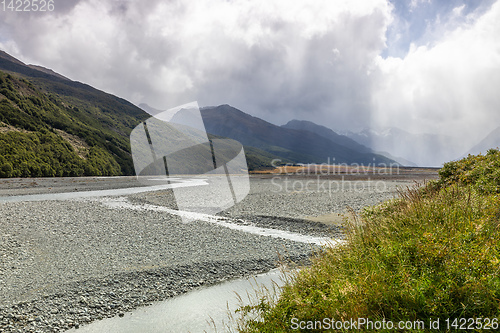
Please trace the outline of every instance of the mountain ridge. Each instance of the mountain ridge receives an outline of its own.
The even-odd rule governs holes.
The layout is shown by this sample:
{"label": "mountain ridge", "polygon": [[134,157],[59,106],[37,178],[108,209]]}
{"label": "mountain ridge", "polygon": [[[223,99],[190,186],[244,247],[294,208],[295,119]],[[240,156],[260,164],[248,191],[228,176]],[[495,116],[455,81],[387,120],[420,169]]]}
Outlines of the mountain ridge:
{"label": "mountain ridge", "polygon": [[303,130],[290,129],[275,125],[253,116],[247,114],[242,111],[225,104],[215,107],[206,107],[201,109],[202,116],[207,132],[237,140],[246,145],[255,147],[287,159],[303,163],[322,163],[328,161],[335,163],[362,163],[366,164],[375,162],[388,164],[396,162],[383,156],[371,153],[361,153],[331,141],[315,133]]}
{"label": "mountain ridge", "polygon": [[[129,136],[132,129],[153,114],[161,111],[153,108],[146,111],[121,98],[96,89],[87,84],[71,80],[45,67],[34,65],[27,65],[4,52],[0,50],[0,141],[3,145],[0,150],[0,177],[63,176],[112,175],[135,175],[130,148]],[[270,162],[275,156],[253,147],[245,147],[249,169],[270,168]],[[37,143],[41,140],[50,141],[54,149],[44,146],[45,151],[38,150]],[[8,150],[21,149],[22,154],[12,155]],[[67,157],[63,160],[52,157],[62,154]],[[17,142],[22,142],[21,147],[16,148]],[[42,170],[36,165],[43,165]]]}
{"label": "mountain ridge", "polygon": [[369,148],[344,135],[341,135],[329,128],[315,123],[310,121],[304,120],[298,120],[294,119],[285,124],[280,127],[302,130],[307,130],[311,132],[316,133],[332,141],[344,146],[358,151],[364,153],[373,153],[373,151]]}
{"label": "mountain ridge", "polygon": [[[72,81],[49,69],[39,66],[27,65],[2,51],[0,55],[0,119],[2,126],[2,137],[3,141],[2,162],[6,170],[3,175],[30,177],[35,176],[128,175],[133,175],[134,172],[128,136],[133,128],[148,116],[145,112],[123,99],[101,91],[83,83]],[[39,151],[37,144],[41,139],[53,142],[54,148],[46,147],[47,151]],[[15,150],[17,140],[23,153],[11,154],[8,149]],[[44,169],[37,168],[37,164],[43,165]],[[85,142],[85,145],[77,145],[77,142]]]}
{"label": "mountain ridge", "polygon": [[478,153],[486,154],[489,149],[496,148],[500,147],[500,127],[498,127],[492,131],[485,136],[482,140],[470,149],[461,157],[465,157],[470,154],[475,155],[480,154]]}

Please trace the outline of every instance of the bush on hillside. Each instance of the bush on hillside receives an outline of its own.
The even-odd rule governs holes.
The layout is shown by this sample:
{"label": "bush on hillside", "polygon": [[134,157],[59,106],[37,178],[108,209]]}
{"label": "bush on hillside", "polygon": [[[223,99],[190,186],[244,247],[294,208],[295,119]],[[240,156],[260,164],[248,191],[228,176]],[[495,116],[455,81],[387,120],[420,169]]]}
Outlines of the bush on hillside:
{"label": "bush on hillside", "polygon": [[440,178],[438,182],[440,186],[449,186],[455,184],[469,185],[476,186],[478,190],[484,193],[500,193],[500,151],[497,149],[491,149],[484,155],[470,155],[466,158],[457,161],[447,162],[439,172]]}

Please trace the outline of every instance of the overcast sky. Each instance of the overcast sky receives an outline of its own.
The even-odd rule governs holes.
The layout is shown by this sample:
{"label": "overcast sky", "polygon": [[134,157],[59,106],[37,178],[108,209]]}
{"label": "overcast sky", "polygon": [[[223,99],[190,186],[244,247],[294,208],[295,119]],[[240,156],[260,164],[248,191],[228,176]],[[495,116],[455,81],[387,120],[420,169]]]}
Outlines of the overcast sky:
{"label": "overcast sky", "polygon": [[438,132],[459,134],[467,147],[500,125],[500,0],[414,0],[408,1],[366,0],[187,0],[181,1],[153,0],[149,1],[119,0],[55,0],[55,10],[49,13],[0,11],[0,48],[25,62],[45,66],[74,80],[81,81],[139,104],[144,102],[158,109],[166,109],[195,100],[202,106],[228,104],[279,125],[293,118],[310,120],[335,129],[359,129],[370,126],[394,126],[415,132]]}

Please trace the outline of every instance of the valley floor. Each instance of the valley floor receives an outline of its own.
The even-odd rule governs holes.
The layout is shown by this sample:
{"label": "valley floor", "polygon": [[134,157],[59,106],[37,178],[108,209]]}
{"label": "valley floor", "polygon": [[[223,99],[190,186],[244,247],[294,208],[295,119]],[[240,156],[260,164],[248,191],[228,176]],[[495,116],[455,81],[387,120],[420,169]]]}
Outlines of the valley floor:
{"label": "valley floor", "polygon": [[[155,301],[166,299],[200,286],[206,286],[225,280],[269,270],[277,265],[279,254],[295,262],[306,262],[313,248],[306,239],[341,238],[341,218],[338,214],[346,212],[347,205],[357,211],[368,205],[372,205],[397,195],[397,188],[411,185],[413,180],[434,179],[437,172],[416,170],[412,173],[379,176],[361,175],[280,175],[254,175],[250,177],[251,192],[244,200],[214,218],[185,223],[168,209],[176,208],[171,190],[93,197],[46,200],[42,197],[33,202],[21,196],[35,194],[68,193],[137,188],[141,186],[131,177],[102,178],[0,179],[0,331],[42,332],[60,331],[96,320],[120,314]],[[264,236],[228,226],[255,226],[265,230],[281,230],[284,238]],[[294,241],[289,235],[308,236]]]}

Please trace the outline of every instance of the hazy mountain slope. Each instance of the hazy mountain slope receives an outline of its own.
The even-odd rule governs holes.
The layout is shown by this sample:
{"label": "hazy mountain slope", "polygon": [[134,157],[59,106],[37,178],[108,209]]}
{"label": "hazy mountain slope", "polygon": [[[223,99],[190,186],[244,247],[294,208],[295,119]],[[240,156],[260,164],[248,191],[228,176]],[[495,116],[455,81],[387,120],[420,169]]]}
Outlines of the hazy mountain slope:
{"label": "hazy mountain slope", "polygon": [[401,157],[395,156],[387,152],[380,151],[374,152],[396,161],[403,166],[415,167],[419,166],[417,164],[411,161],[405,159]]}
{"label": "hazy mountain slope", "polygon": [[498,127],[487,135],[486,137],[468,151],[465,155],[465,156],[469,154],[476,155],[481,153],[484,154],[490,149],[493,148],[499,148],[500,146],[500,127]]}
{"label": "hazy mountain slope", "polygon": [[[244,145],[245,154],[247,162],[248,167],[249,171],[263,169],[272,168],[272,161],[276,159],[280,159],[279,157],[268,152],[252,146]],[[140,103],[139,107],[150,114],[155,115],[159,113],[166,111],[157,109],[156,109],[144,103]],[[208,136],[209,139],[222,139],[226,137],[210,134]],[[282,163],[291,163],[292,161],[287,159],[281,158],[281,164]],[[180,123],[186,123],[186,120],[183,121],[179,119],[177,119]],[[177,115],[172,118],[176,119]]]}
{"label": "hazy mountain slope", "polygon": [[416,164],[403,158],[394,156],[388,152],[378,151],[374,151],[371,149],[344,135],[339,134],[329,128],[313,123],[315,122],[296,120],[291,120],[286,124],[281,127],[302,130],[306,130],[320,135],[334,142],[359,152],[366,153],[372,153],[384,156],[389,159],[393,160],[400,164],[404,166],[417,166]]}
{"label": "hazy mountain slope", "polygon": [[309,121],[299,120],[292,120],[285,124],[280,127],[299,130],[304,130],[312,132],[324,137],[338,144],[362,153],[372,153],[373,151],[369,148],[360,144],[354,140],[350,138],[343,135],[338,134],[332,130],[324,126],[319,125]]}
{"label": "hazy mountain slope", "polygon": [[331,163],[361,163],[365,164],[374,163],[374,158],[376,163],[394,163],[394,161],[379,155],[368,153],[361,153],[333,142],[315,133],[299,130],[285,128],[271,124],[263,120],[249,115],[228,105],[220,105],[222,106],[201,108],[201,112],[207,132],[234,139],[245,145],[256,147],[276,155],[301,163],[320,163],[327,162],[329,158]]}
{"label": "hazy mountain slope", "polygon": [[359,133],[347,132],[345,135],[375,151],[385,151],[394,156],[399,156],[420,166],[440,166],[445,162],[453,159],[457,156],[456,143],[456,139],[448,136],[437,134],[415,134],[394,127],[377,130],[371,129],[365,129]]}
{"label": "hazy mountain slope", "polygon": [[155,115],[161,112],[165,111],[166,110],[162,110],[156,109],[152,107],[145,103],[142,103],[137,106],[146,112],[151,115]]}

